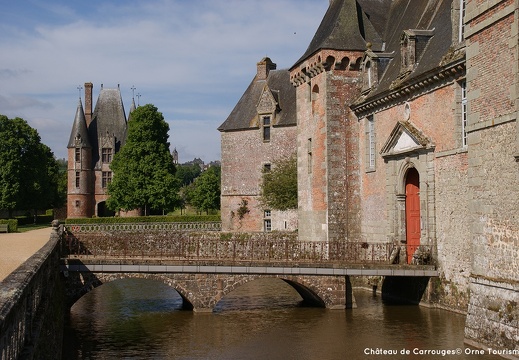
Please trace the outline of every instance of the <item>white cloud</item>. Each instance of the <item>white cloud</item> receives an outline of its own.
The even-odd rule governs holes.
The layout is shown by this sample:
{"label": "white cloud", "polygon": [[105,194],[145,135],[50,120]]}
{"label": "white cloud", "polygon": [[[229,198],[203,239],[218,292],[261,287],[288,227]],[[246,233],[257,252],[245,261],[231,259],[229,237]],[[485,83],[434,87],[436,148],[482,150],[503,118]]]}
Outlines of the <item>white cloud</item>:
{"label": "white cloud", "polygon": [[170,122],[172,146],[178,148],[181,162],[200,156],[205,162],[219,158],[219,133],[215,130],[225,119],[255,74],[257,61],[267,55],[282,68],[289,68],[305,51],[328,5],[328,0],[295,0],[171,1],[165,0],[120,2],[115,0],[89,3],[54,0],[42,2],[32,7],[20,6],[10,12],[11,18],[26,18],[25,23],[0,16],[0,30],[10,36],[0,37],[0,114],[24,117],[42,135],[42,141],[49,145],[58,157],[64,157],[78,98],[77,86],[86,82],[94,82],[95,95],[103,82],[106,87],[116,87],[120,82],[125,108],[129,109],[131,98],[131,86],[135,85],[141,95],[140,104],[154,103]]}

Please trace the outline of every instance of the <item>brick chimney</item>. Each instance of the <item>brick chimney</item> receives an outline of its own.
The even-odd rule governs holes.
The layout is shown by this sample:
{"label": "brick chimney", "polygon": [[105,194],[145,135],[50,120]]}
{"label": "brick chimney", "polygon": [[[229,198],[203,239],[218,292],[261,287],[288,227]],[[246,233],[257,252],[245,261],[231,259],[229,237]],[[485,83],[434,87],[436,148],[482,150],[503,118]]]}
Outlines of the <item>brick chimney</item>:
{"label": "brick chimney", "polygon": [[84,84],[85,94],[85,118],[87,126],[88,128],[92,120],[92,104],[93,84],[90,82]]}
{"label": "brick chimney", "polygon": [[276,68],[276,64],[272,62],[270,58],[266,57],[261,60],[261,61],[257,63],[257,74],[256,79],[259,80],[266,80],[268,76],[269,71],[271,70],[275,70]]}

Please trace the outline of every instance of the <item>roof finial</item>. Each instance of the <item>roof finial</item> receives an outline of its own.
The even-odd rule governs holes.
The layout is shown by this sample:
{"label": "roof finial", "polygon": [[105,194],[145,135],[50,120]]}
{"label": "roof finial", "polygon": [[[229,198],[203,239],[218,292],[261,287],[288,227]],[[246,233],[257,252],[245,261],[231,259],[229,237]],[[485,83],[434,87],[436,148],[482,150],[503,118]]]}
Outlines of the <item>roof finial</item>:
{"label": "roof finial", "polygon": [[136,95],[138,99],[138,103],[137,106],[140,106],[140,97],[143,96],[139,93],[136,94],[138,95]]}
{"label": "roof finial", "polygon": [[83,88],[82,84],[81,86],[80,84],[77,88],[79,93],[79,97],[81,100],[81,92]]}
{"label": "roof finial", "polygon": [[135,94],[134,93],[136,89],[136,88],[133,84],[131,88],[132,92],[132,99],[134,99]]}

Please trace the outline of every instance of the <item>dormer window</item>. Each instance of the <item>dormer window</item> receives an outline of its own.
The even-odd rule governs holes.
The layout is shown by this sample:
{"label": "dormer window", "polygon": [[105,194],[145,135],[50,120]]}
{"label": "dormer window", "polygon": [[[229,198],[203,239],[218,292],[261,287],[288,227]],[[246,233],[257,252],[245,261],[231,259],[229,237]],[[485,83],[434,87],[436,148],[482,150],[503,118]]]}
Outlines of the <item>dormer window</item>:
{"label": "dormer window", "polygon": [[372,75],[373,77],[372,72],[371,61],[367,61],[365,65],[365,72],[367,87],[370,88],[372,87],[372,81],[373,83]]}
{"label": "dormer window", "polygon": [[367,93],[370,90],[378,85],[379,80],[382,76],[387,66],[390,62],[394,55],[393,53],[376,53],[369,49],[368,49],[363,59],[363,94]]}
{"label": "dormer window", "polygon": [[413,71],[416,65],[420,60],[429,40],[434,34],[434,29],[428,30],[409,29],[404,31],[401,37],[401,73],[407,73]]}

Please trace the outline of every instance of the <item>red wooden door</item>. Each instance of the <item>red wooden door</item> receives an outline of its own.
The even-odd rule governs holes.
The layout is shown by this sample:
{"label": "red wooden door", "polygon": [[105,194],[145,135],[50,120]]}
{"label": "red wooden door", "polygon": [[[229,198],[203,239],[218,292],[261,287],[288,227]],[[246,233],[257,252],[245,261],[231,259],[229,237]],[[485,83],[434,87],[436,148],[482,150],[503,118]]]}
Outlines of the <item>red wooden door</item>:
{"label": "red wooden door", "polygon": [[421,225],[420,222],[420,208],[419,185],[419,175],[416,169],[412,168],[407,173],[405,190],[406,194],[405,210],[406,218],[406,229],[407,251],[407,262],[411,264],[412,256],[420,244]]}

